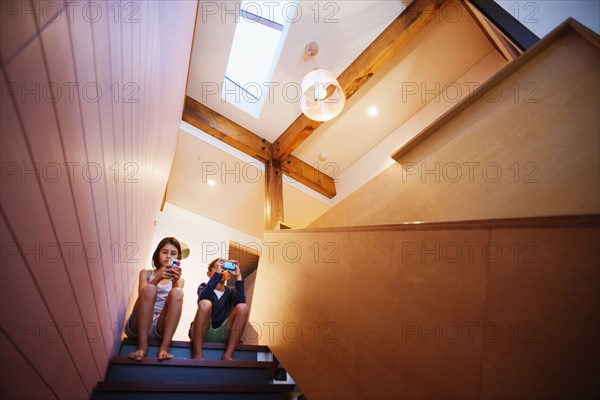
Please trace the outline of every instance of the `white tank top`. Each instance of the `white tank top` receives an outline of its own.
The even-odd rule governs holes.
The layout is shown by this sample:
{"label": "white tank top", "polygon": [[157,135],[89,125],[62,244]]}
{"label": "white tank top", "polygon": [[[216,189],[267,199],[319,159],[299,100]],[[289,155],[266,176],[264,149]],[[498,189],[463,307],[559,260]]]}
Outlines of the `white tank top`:
{"label": "white tank top", "polygon": [[[158,291],[156,301],[154,305],[154,309],[153,310],[154,314],[160,314],[164,307],[168,294],[171,290],[173,285],[172,281],[170,281],[165,285],[157,284]],[[149,283],[155,276],[154,270],[148,279]]]}

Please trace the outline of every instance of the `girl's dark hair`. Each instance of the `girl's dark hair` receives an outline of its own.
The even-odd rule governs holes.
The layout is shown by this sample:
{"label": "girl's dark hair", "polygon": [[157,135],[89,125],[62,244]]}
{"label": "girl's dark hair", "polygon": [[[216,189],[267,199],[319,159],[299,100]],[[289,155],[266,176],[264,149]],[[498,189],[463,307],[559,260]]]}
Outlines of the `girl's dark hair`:
{"label": "girl's dark hair", "polygon": [[172,237],[165,237],[160,241],[155,250],[152,257],[152,264],[155,269],[158,269],[160,266],[159,255],[162,248],[167,244],[171,244],[177,248],[178,252],[177,258],[181,260],[181,255],[182,251],[180,242],[176,238]]}

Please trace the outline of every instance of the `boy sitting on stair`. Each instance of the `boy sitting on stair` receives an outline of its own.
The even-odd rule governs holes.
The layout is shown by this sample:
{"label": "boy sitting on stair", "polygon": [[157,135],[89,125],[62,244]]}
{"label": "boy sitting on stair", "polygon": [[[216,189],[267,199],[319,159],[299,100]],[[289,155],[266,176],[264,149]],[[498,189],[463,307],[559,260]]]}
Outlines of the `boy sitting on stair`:
{"label": "boy sitting on stair", "polygon": [[[189,336],[192,341],[192,358],[197,359],[203,359],[202,347],[204,342],[216,342],[227,343],[222,360],[233,361],[233,354],[237,345],[240,341],[249,316],[249,309],[245,302],[245,291],[238,261],[233,261],[235,268],[231,273],[223,268],[225,260],[219,258],[214,260],[209,264],[207,274],[210,278],[208,283],[202,283],[198,288],[198,308],[195,318],[190,327]],[[225,284],[232,274],[235,278],[235,287],[229,287]]]}

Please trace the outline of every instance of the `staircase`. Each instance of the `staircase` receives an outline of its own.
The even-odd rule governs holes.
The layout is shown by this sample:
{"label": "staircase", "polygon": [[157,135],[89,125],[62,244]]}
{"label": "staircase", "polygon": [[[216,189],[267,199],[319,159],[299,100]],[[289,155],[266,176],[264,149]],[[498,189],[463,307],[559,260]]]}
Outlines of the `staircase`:
{"label": "staircase", "polygon": [[173,359],[159,362],[156,358],[159,343],[151,343],[147,357],[139,362],[128,359],[127,354],[136,349],[136,342],[126,339],[121,344],[118,354],[112,358],[105,380],[97,384],[91,398],[92,400],[117,399],[135,400],[140,399],[180,399],[245,400],[289,400],[299,395],[294,384],[277,383],[276,376],[281,376],[283,372],[267,346],[239,345],[234,354],[235,362],[225,362],[221,360],[225,348],[225,344],[213,343],[205,343],[203,348],[204,360],[191,360],[191,346],[190,342],[174,341],[170,349]]}

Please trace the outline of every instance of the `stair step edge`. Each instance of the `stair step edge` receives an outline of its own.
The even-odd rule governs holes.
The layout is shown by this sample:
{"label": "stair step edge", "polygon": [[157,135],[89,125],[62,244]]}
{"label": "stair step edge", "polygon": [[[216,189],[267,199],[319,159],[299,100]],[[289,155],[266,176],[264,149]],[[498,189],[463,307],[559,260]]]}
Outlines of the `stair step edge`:
{"label": "stair step edge", "polygon": [[[268,346],[261,345],[240,344],[236,346],[236,351],[248,351],[267,352],[271,352]],[[225,349],[227,344],[223,343],[203,343],[203,348],[208,349]],[[192,347],[191,342],[187,341],[171,341],[171,347],[190,348]],[[137,344],[136,340],[125,338],[122,343],[130,345],[133,344]],[[160,346],[161,342],[154,340],[149,340],[149,346]]]}
{"label": "stair step edge", "polygon": [[287,384],[202,384],[190,382],[179,382],[175,383],[169,382],[121,382],[98,382],[95,389],[96,392],[188,392],[243,393],[275,393],[279,392],[283,393],[293,391],[295,385]]}
{"label": "stair step edge", "polygon": [[277,367],[277,363],[269,361],[234,361],[212,360],[199,360],[180,358],[174,358],[169,360],[159,361],[154,358],[147,357],[139,361],[135,361],[126,356],[113,356],[111,359],[111,364],[118,365],[142,365],[165,366],[203,367],[220,368],[259,368],[274,369]]}

